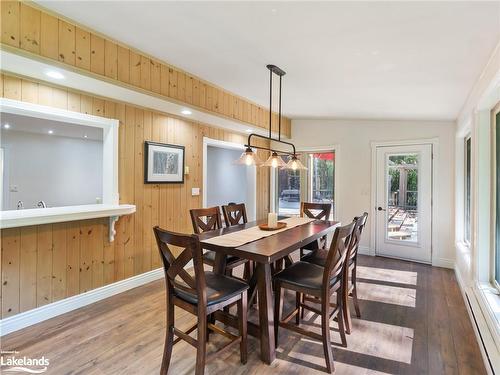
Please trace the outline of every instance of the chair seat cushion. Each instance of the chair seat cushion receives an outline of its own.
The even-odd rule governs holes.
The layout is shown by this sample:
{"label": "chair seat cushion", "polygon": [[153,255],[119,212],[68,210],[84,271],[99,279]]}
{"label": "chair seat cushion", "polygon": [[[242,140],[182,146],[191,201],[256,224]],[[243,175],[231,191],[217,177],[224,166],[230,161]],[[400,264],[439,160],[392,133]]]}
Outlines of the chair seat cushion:
{"label": "chair seat cushion", "polygon": [[[307,254],[301,258],[301,261],[310,263],[318,265],[322,267],[324,267],[326,263],[326,261],[328,254],[328,250],[320,249],[314,251]],[[354,262],[354,258],[349,259],[349,265],[350,265]]]}
{"label": "chair seat cushion", "polygon": [[[216,252],[208,250],[203,255],[203,259],[204,263],[206,263],[212,265],[215,261]],[[241,259],[235,256],[229,255],[226,260],[227,264],[238,261]]]}
{"label": "chair seat cushion", "polygon": [[[302,288],[315,289],[320,289],[322,285],[324,268],[315,264],[299,261],[286,268],[275,275],[274,278],[277,281]],[[334,285],[339,280],[338,276],[330,281],[330,286]]]}
{"label": "chair seat cushion", "polygon": [[[240,294],[249,288],[248,284],[234,278],[222,275],[216,274],[210,271],[206,271],[205,275],[207,294],[207,305],[210,306],[226,300]],[[174,287],[174,294],[187,302],[194,304],[198,304],[198,296],[194,293],[178,287]]]}

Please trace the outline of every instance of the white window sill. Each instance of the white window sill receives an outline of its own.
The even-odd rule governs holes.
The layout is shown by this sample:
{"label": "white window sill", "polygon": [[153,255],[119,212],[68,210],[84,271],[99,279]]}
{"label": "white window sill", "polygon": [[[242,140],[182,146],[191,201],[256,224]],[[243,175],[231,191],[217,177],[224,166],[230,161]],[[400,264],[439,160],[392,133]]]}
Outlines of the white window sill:
{"label": "white window sill", "polygon": [[43,208],[3,211],[0,212],[0,229],[55,223],[106,217],[110,217],[110,243],[114,238],[114,224],[118,217],[124,215],[131,214],[136,211],[136,206],[125,204],[121,205],[101,204],[93,204],[91,205],[86,205],[59,207]]}

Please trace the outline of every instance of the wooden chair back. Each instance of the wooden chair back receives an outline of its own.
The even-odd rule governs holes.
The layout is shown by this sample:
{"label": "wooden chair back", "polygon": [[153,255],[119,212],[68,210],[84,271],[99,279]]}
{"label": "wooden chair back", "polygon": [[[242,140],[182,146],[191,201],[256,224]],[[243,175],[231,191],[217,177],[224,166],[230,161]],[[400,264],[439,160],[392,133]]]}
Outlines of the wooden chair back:
{"label": "wooden chair back", "polygon": [[222,228],[222,224],[219,207],[215,206],[216,207],[193,209],[190,210],[190,214],[193,227],[194,233],[199,234],[208,231]]}
{"label": "wooden chair back", "polygon": [[228,227],[248,222],[247,217],[246,208],[244,203],[238,204],[231,204],[222,206],[222,210],[226,226]]}
{"label": "wooden chair back", "polygon": [[300,217],[305,217],[314,218],[320,220],[329,220],[331,210],[332,206],[331,203],[321,203],[301,202],[300,211]]}
{"label": "wooden chair back", "polygon": [[358,251],[362,233],[366,224],[368,216],[368,212],[364,212],[363,215],[354,218],[353,220],[355,223],[355,227],[354,227],[350,245],[349,246],[349,260],[356,258]]}
{"label": "wooden chair back", "polygon": [[354,221],[349,224],[341,227],[337,227],[334,234],[328,254],[324,269],[323,280],[323,286],[329,287],[331,279],[341,276],[347,257],[352,235],[354,229],[355,223]]}
{"label": "wooden chair back", "polygon": [[[153,229],[164,268],[167,289],[167,293],[171,293],[174,287],[199,296],[197,300],[205,306],[207,302],[206,285],[202,259],[202,251],[198,237],[195,235],[187,235],[164,230],[156,225]],[[192,259],[194,270],[194,277],[187,272],[184,268]],[[180,255],[175,257],[169,246],[174,246],[182,248]]]}

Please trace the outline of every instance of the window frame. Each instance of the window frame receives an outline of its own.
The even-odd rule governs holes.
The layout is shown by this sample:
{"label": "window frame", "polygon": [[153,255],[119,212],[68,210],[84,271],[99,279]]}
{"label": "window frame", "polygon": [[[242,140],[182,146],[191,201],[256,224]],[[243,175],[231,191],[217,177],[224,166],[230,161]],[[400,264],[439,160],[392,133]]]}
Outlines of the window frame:
{"label": "window frame", "polygon": [[490,274],[490,282],[500,293],[500,284],[496,277],[497,269],[496,264],[500,251],[500,249],[497,250],[497,238],[500,237],[497,233],[498,229],[497,228],[497,217],[499,216],[500,204],[497,198],[500,187],[500,184],[497,184],[497,174],[498,164],[497,160],[499,159],[497,155],[497,125],[500,126],[496,120],[497,115],[500,114],[500,101],[491,110],[491,169],[491,208],[493,212],[491,216],[491,250],[490,257],[491,261]]}
{"label": "window frame", "polygon": [[[470,133],[464,136],[463,146],[464,150],[463,179],[463,188],[464,186],[463,195],[463,227],[462,240],[465,245],[469,247],[471,246],[472,230],[472,198],[473,200],[472,191],[472,137]],[[470,153],[468,156],[467,143],[470,142]],[[468,207],[469,218],[469,223],[467,223],[467,209]],[[468,163],[470,163],[469,175],[468,176],[467,169]],[[467,225],[469,229],[469,240],[466,235],[467,232]],[[469,193],[469,201],[467,205],[467,193]],[[467,186],[467,178],[469,178],[469,186]]]}
{"label": "window frame", "polygon": [[[331,153],[335,153],[333,180],[333,191],[334,195],[333,220],[338,220],[340,210],[339,207],[337,179],[339,171],[339,145],[330,145],[332,146],[311,147],[297,148],[297,154]],[[279,212],[278,175],[278,170],[274,168],[271,168],[270,179],[270,188],[271,200],[270,211],[278,213]],[[311,167],[311,162],[312,158],[308,158],[306,167],[308,168],[306,178],[304,179],[307,184],[307,199],[310,199],[312,193],[311,184],[312,180]],[[301,195],[301,201],[302,199],[302,193]]]}

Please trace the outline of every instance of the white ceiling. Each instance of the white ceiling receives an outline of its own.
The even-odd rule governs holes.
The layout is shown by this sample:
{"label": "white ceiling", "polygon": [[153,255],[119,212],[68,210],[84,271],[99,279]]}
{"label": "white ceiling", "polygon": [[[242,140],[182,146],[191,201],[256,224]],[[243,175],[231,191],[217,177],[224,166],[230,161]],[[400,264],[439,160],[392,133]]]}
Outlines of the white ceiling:
{"label": "white ceiling", "polygon": [[319,118],[433,119],[452,120],[456,118],[470,91],[500,39],[500,2],[246,2],[46,1],[38,1],[41,5],[113,38],[170,63],[264,106],[268,103],[268,72],[264,66],[272,62],[287,71],[283,85],[283,112],[294,118]]}

